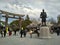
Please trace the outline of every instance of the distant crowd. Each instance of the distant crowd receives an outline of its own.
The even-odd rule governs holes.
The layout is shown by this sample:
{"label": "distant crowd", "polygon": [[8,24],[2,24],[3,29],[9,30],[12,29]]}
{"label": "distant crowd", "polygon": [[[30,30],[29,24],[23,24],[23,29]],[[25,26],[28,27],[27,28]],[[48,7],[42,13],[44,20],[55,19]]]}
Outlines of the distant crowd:
{"label": "distant crowd", "polygon": [[53,33],[57,33],[57,37],[58,36],[60,35],[60,26],[51,26],[51,30],[50,28],[52,34]]}
{"label": "distant crowd", "polygon": [[[26,37],[26,34],[29,33],[31,38],[32,38],[32,34],[37,34],[37,37],[39,37],[40,33],[40,29],[33,29],[35,28],[31,29],[24,29],[22,26],[21,30],[18,29],[13,31],[9,29],[8,30],[8,34],[9,36],[14,35],[16,36],[17,31],[22,39],[23,36]],[[56,33],[57,33],[57,37],[58,36],[60,35],[60,27],[56,26],[57,27],[51,26],[50,31],[51,34]],[[7,30],[6,32],[5,28],[1,29],[0,30],[1,37],[6,37],[7,33]]]}
{"label": "distant crowd", "polygon": [[6,29],[5,31],[5,28],[1,29],[0,30],[1,37],[6,37],[7,33],[9,36],[14,35],[16,36],[17,32],[19,33],[21,38],[24,36],[25,38],[26,36],[26,34],[29,33],[31,38],[32,38],[32,34],[35,34],[36,33],[39,38],[39,33],[40,31],[36,29],[24,29],[22,26],[21,30],[17,29],[18,30],[13,30],[13,31],[9,29],[8,28],[8,33]]}

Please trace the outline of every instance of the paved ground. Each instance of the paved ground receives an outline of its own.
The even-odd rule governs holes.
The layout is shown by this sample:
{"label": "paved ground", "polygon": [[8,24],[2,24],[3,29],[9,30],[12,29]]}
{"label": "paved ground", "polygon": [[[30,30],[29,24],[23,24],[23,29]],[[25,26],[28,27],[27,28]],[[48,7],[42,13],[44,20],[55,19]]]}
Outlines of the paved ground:
{"label": "paved ground", "polygon": [[40,39],[36,37],[35,36],[34,34],[32,38],[28,37],[30,36],[28,34],[27,37],[23,38],[25,37],[22,38],[21,39],[19,35],[15,36],[9,36],[11,37],[8,36],[4,38],[1,38],[0,36],[0,45],[60,45],[60,36],[58,36],[55,34],[50,35],[53,37],[50,39]]}

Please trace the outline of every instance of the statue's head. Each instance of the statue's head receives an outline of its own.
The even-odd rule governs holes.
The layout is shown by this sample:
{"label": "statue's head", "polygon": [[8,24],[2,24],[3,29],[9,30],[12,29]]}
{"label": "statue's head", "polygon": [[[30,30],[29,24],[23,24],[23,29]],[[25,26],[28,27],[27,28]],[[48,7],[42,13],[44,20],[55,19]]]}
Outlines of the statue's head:
{"label": "statue's head", "polygon": [[44,12],[44,9],[41,10]]}

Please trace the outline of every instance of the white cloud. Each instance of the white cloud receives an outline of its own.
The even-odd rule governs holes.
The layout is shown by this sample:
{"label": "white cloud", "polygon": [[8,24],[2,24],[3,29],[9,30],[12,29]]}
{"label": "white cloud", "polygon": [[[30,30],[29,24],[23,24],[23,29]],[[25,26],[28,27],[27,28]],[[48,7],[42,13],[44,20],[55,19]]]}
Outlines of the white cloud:
{"label": "white cloud", "polygon": [[[1,9],[11,12],[17,13],[28,14],[33,17],[37,17],[38,16],[39,17],[41,10],[44,8],[47,13],[49,17],[54,17],[54,18],[57,17],[58,14],[59,16],[60,12],[60,0],[8,0],[10,1],[5,0],[1,0],[1,3],[0,4],[2,4],[0,8]],[[4,2],[5,2],[5,3],[4,4]],[[55,14],[55,17],[54,16]]]}
{"label": "white cloud", "polygon": [[23,11],[22,13],[24,13],[24,12],[28,14],[31,13],[36,13],[40,12],[40,9],[34,8],[36,9],[30,9],[26,7],[20,7],[19,5],[13,4],[15,5],[8,4],[7,8],[8,6],[9,10],[10,8],[14,10],[12,11],[16,10],[18,14],[20,10],[20,12]]}

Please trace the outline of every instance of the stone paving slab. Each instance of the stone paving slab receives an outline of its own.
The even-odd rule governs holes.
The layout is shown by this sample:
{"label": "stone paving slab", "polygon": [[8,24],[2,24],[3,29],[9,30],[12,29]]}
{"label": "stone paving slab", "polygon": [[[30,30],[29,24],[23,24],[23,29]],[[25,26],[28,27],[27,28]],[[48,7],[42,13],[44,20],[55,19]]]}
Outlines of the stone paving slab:
{"label": "stone paving slab", "polygon": [[9,37],[10,36],[8,36],[4,38],[1,38],[0,36],[0,45],[60,45],[60,36],[58,36],[55,34],[50,35],[53,37],[50,39],[40,39],[36,37],[33,37],[37,35],[35,35],[34,34],[32,38],[31,39],[28,33],[27,37],[23,38],[25,37],[21,38],[20,37],[19,35],[15,36],[13,36],[13,35]]}

